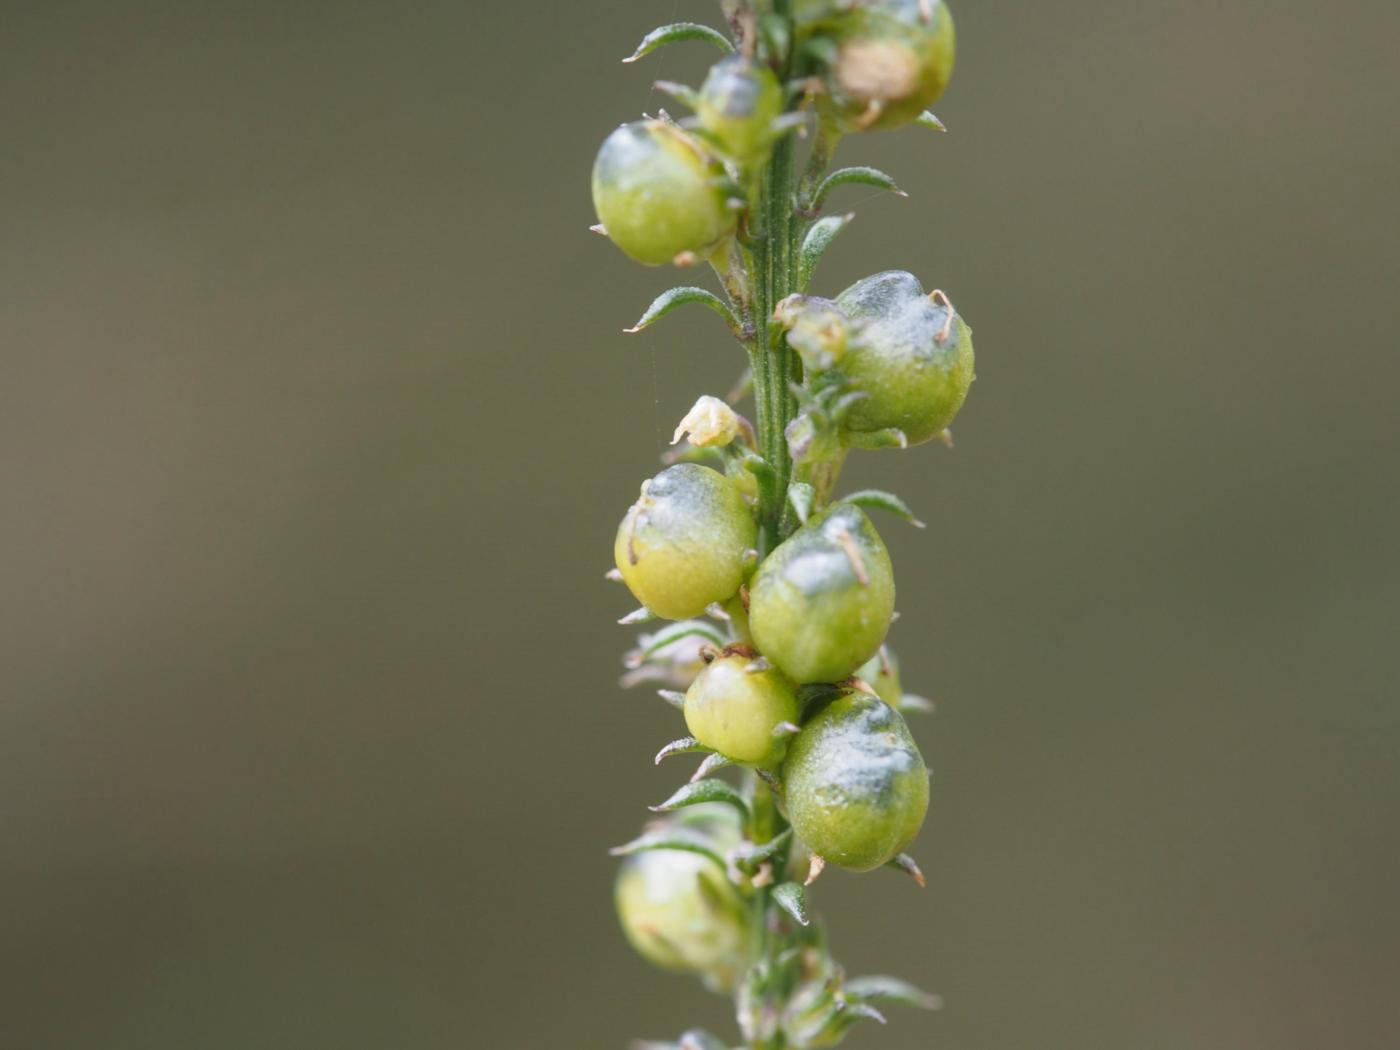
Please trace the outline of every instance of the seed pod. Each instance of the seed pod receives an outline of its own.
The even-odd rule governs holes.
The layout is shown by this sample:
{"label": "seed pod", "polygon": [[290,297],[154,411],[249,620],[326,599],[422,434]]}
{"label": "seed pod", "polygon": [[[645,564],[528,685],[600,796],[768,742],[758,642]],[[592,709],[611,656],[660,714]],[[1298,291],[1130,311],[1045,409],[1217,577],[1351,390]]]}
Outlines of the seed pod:
{"label": "seed pod", "polygon": [[952,74],[955,60],[955,28],[947,5],[940,0],[877,0],[822,18],[814,26],[836,44],[836,54],[826,79],[829,95],[829,107],[838,121],[849,130],[898,127],[914,120],[943,93]]}
{"label": "seed pod", "polygon": [[750,589],[750,627],[756,646],[774,664],[797,683],[832,682],[846,678],[877,651],[891,623],[895,592],[892,567],[887,550],[873,525],[858,506],[839,503],[811,519],[775,549],[761,565]]}
{"label": "seed pod", "polygon": [[[699,975],[712,989],[730,990],[746,966],[748,936],[745,901],[715,862],[695,853],[672,850],[653,850],[629,856],[618,871],[614,897],[619,920],[627,939],[642,956],[662,968]],[[725,807],[706,807],[695,809],[676,823],[702,831],[712,839],[719,853],[739,843],[737,816]]]}
{"label": "seed pod", "polygon": [[604,141],[593,167],[592,190],[596,213],[609,238],[630,257],[650,266],[669,262],[685,252],[708,253],[733,227],[735,219],[722,186],[723,170],[707,156],[698,142],[679,128],[655,119],[622,125]]}
{"label": "seed pod", "polygon": [[775,139],[773,124],[783,111],[783,95],[781,85],[772,70],[736,56],[722,61],[711,68],[700,91],[697,113],[702,126],[714,136],[728,156],[744,167],[750,167],[763,159]]}
{"label": "seed pod", "polygon": [[852,691],[837,697],[809,720],[792,742],[781,771],[787,812],[796,834],[815,853],[830,862],[855,871],[867,871],[883,865],[904,850],[917,834],[926,814],[929,798],[928,769],[900,713],[878,698]]}
{"label": "seed pod", "polygon": [[887,271],[861,280],[838,295],[837,304],[854,326],[840,367],[854,387],[868,396],[854,405],[845,423],[856,445],[862,436],[894,428],[902,431],[911,446],[938,436],[952,421],[963,404],[975,375],[971,330],[940,293],[929,297],[916,277],[904,271]]}
{"label": "seed pod", "polygon": [[642,485],[640,498],[628,511],[618,529],[614,550],[617,568],[634,596],[656,615],[677,620],[698,616],[712,603],[725,601],[736,593],[742,581],[744,557],[756,544],[756,523],[736,483],[713,469],[695,464],[679,464],[666,469]]}
{"label": "seed pod", "polygon": [[796,723],[800,713],[794,688],[777,669],[751,671],[752,658],[741,655],[718,657],[697,676],[686,694],[684,716],[689,731],[699,742],[738,762],[772,768],[778,765],[786,751],[788,738],[776,732],[785,723]]}

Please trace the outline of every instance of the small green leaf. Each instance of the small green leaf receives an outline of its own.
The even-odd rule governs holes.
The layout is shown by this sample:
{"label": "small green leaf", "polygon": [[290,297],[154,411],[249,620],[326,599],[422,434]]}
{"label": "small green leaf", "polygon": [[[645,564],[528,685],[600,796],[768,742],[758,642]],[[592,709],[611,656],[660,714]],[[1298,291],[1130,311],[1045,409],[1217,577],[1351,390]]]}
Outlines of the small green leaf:
{"label": "small green leaf", "polygon": [[631,328],[625,329],[625,333],[636,333],[648,327],[662,317],[683,305],[697,303],[706,306],[723,317],[731,328],[737,330],[738,322],[727,304],[714,294],[702,288],[686,286],[671,289],[656,298],[636,324]]}
{"label": "small green leaf", "polygon": [[836,188],[847,185],[862,185],[887,190],[903,197],[909,196],[899,189],[893,178],[880,170],[870,167],[860,166],[839,169],[826,177],[819,185],[813,196],[812,209],[820,209],[827,195]]}
{"label": "small green leaf", "polygon": [[644,658],[652,656],[668,646],[687,637],[700,636],[721,648],[726,644],[724,638],[713,626],[702,621],[690,620],[671,624],[659,630],[649,638],[648,644],[643,648],[641,654]]}
{"label": "small green leaf", "polygon": [[623,617],[617,621],[620,625],[629,626],[648,622],[655,618],[655,614],[645,607],[642,607]]}
{"label": "small green leaf", "polygon": [[940,132],[946,132],[948,128],[932,112],[926,110],[915,119],[915,123],[921,126]]}
{"label": "small green leaf", "polygon": [[897,448],[903,449],[908,448],[908,442],[907,435],[901,430],[897,428],[889,428],[871,432],[849,432],[848,436],[851,444],[864,449]]}
{"label": "small green leaf", "polygon": [[803,240],[799,254],[798,288],[803,291],[810,282],[822,257],[839,232],[855,217],[849,213],[841,216],[830,216],[822,218],[813,223]]}
{"label": "small green leaf", "polygon": [[668,813],[684,807],[709,803],[723,803],[734,806],[747,821],[749,814],[748,804],[737,790],[723,781],[715,779],[704,779],[685,784],[664,802],[651,808],[653,812]]}
{"label": "small green leaf", "polygon": [[660,80],[655,82],[653,86],[658,90],[672,97],[694,111],[699,108],[699,93],[687,85],[677,82]]}
{"label": "small green leaf", "polygon": [[704,752],[709,752],[713,749],[706,747],[693,737],[687,736],[673,741],[664,746],[657,754],[655,758],[655,764],[660,765],[666,758],[680,754]]}
{"label": "small green leaf", "polygon": [[654,850],[670,850],[693,853],[705,857],[713,862],[723,871],[728,871],[724,859],[710,844],[708,840],[696,833],[687,831],[683,828],[669,828],[662,831],[648,832],[629,842],[610,850],[610,855],[623,857]]}
{"label": "small green leaf", "polygon": [[726,54],[734,53],[734,46],[728,38],[713,28],[698,23],[681,22],[665,25],[653,30],[645,36],[633,54],[622,61],[632,63],[661,47],[673,43],[691,40],[702,40],[712,44]]}
{"label": "small green leaf", "polygon": [[842,1011],[844,1015],[852,1019],[866,1019],[875,1021],[882,1025],[888,1024],[887,1020],[881,1012],[865,1003],[857,1001],[847,1001]]}
{"label": "small green leaf", "polygon": [[717,752],[713,752],[704,759],[690,779],[691,784],[697,782],[709,776],[712,772],[733,764],[731,759]]}
{"label": "small green leaf", "polygon": [[753,872],[765,861],[772,859],[788,846],[793,836],[790,828],[759,846],[746,841],[731,851],[736,863],[742,870]]}
{"label": "small green leaf", "polygon": [[811,485],[803,482],[791,482],[788,491],[788,499],[800,523],[805,524],[810,516],[815,497],[815,490]]}
{"label": "small green leaf", "polygon": [[807,910],[806,889],[796,882],[784,882],[775,887],[772,894],[775,902],[789,915],[802,926],[808,925],[810,921]]}
{"label": "small green leaf", "polygon": [[677,691],[664,689],[660,689],[656,691],[660,697],[672,706],[678,709],[683,709],[686,693]]}
{"label": "small green leaf", "polygon": [[933,714],[936,708],[933,701],[918,695],[906,693],[901,696],[899,702],[894,706],[903,714]]}
{"label": "small green leaf", "polygon": [[925,524],[916,517],[904,501],[894,494],[880,490],[870,489],[856,492],[841,498],[838,502],[885,510],[894,514],[918,528],[924,528]]}
{"label": "small green leaf", "polygon": [[845,995],[852,1000],[864,1002],[882,1000],[928,1010],[939,1010],[943,1004],[941,997],[923,991],[910,983],[894,977],[876,975],[857,978],[847,981],[843,989]]}

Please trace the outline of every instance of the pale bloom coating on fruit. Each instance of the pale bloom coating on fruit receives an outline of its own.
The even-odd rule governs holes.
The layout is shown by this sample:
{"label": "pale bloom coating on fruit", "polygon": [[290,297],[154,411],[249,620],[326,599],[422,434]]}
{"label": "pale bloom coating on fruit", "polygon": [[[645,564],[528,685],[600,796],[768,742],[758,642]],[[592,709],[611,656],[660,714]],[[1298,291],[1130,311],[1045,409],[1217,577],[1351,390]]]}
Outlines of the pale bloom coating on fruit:
{"label": "pale bloom coating on fruit", "polygon": [[812,717],[791,744],[781,772],[788,816],[798,837],[815,853],[831,863],[856,871],[866,871],[885,864],[905,849],[917,835],[927,811],[929,796],[928,769],[901,715],[882,700],[857,691],[841,695]]}

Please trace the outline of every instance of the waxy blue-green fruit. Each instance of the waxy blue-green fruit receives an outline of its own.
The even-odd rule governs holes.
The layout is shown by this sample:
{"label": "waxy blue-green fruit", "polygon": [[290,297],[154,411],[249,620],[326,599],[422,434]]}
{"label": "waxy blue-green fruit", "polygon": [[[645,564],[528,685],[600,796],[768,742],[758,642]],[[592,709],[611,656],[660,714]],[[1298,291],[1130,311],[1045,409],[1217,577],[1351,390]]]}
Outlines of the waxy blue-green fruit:
{"label": "waxy blue-green fruit", "polygon": [[721,61],[711,68],[699,93],[697,113],[702,127],[715,137],[728,156],[744,166],[750,166],[763,159],[775,139],[773,124],[783,111],[783,92],[777,77],[769,68],[737,56]]}
{"label": "waxy blue-green fruit", "polygon": [[729,478],[708,467],[692,464],[679,464],[666,469],[642,485],[640,498],[628,511],[618,529],[614,549],[616,566],[635,598],[655,614],[674,621],[701,615],[710,604],[725,601],[736,594],[742,582],[745,556],[755,546],[757,534],[755,520],[738,486]]}
{"label": "waxy blue-green fruit", "polygon": [[[632,855],[623,862],[616,880],[614,898],[619,920],[627,939],[642,956],[661,968],[695,974],[716,990],[730,990],[747,965],[748,931],[746,901],[714,861],[695,853],[672,850],[653,850]],[[740,841],[737,819],[728,807],[697,807],[684,817],[668,823],[704,836],[721,855]]]}
{"label": "waxy blue-green fruit", "polygon": [[901,715],[881,699],[853,691],[841,695],[811,717],[791,743],[781,772],[787,815],[798,837],[814,852],[830,862],[855,871],[866,871],[883,865],[903,851],[916,836],[926,814],[929,798],[928,769]]}
{"label": "waxy blue-green fruit", "polygon": [[764,767],[776,767],[786,751],[788,736],[775,736],[775,729],[783,723],[797,723],[800,711],[794,688],[780,672],[771,668],[759,671],[751,670],[752,656],[730,655],[717,658],[701,671],[686,693],[683,711],[687,728],[700,743],[737,762]]}
{"label": "waxy blue-green fruit", "polygon": [[974,379],[974,354],[970,329],[941,296],[930,298],[914,275],[901,271],[888,271],[865,278],[842,292],[835,302],[853,324],[840,368],[855,388],[868,395],[853,406],[845,422],[855,444],[860,445],[862,436],[893,428],[903,432],[911,446],[938,436],[955,418]]}
{"label": "waxy blue-green fruit", "polygon": [[910,123],[942,95],[953,73],[956,51],[955,25],[946,3],[941,0],[874,0],[860,4],[800,3],[798,13],[810,32],[834,42],[836,52],[827,76],[828,109],[847,130],[895,128]]}
{"label": "waxy blue-green fruit", "polygon": [[609,238],[629,256],[647,265],[663,265],[685,252],[707,253],[732,230],[736,216],[721,185],[723,170],[708,157],[698,142],[680,129],[655,119],[622,125],[605,140],[597,156],[592,175],[592,190],[596,213]]}
{"label": "waxy blue-green fruit", "polygon": [[895,594],[892,565],[884,543],[863,511],[855,505],[838,504],[815,516],[777,547],[761,565],[749,591],[749,624],[754,642],[762,654],[796,683],[833,682],[845,679],[880,649],[892,618]]}

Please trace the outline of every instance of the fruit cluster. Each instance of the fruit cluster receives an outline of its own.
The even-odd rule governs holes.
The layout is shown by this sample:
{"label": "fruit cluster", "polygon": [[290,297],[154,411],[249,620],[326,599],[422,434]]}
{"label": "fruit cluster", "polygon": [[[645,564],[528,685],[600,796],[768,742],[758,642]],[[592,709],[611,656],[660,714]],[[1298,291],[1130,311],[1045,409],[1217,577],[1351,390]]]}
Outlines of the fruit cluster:
{"label": "fruit cluster", "polygon": [[[972,333],[947,297],[903,271],[878,272],[829,299],[806,292],[818,260],[850,216],[823,216],[828,194],[849,183],[896,189],[891,177],[867,167],[826,172],[837,143],[850,133],[918,123],[942,129],[926,108],[941,94],[953,69],[954,29],[947,6],[936,0],[724,0],[733,39],[692,22],[663,27],[646,37],[633,59],[672,41],[702,38],[726,51],[699,88],[658,83],[695,114],[678,122],[665,113],[614,130],[600,148],[591,179],[600,232],[644,265],[710,263],[725,294],[686,286],[661,295],[632,331],[641,330],[685,303],[702,303],[723,316],[750,358],[744,381],[728,399],[704,396],[680,423],[667,467],[646,481],[615,534],[613,573],[642,606],[623,623],[668,620],[629,653],[626,683],[653,682],[682,711],[688,735],[665,746],[656,760],[687,752],[705,755],[695,777],[655,810],[666,815],[625,848],[615,896],[627,938],[648,959],[735,994],[741,1028],[753,1047],[830,1047],[881,998],[929,1005],[929,997],[890,977],[845,980],[808,915],[806,889],[828,863],[860,873],[888,865],[923,879],[906,850],[921,828],[929,802],[929,772],[902,715],[929,705],[903,692],[886,637],[896,613],[891,556],[866,511],[879,508],[915,521],[900,498],[874,489],[836,497],[835,484],[851,449],[907,448],[948,434],[973,379]],[[726,1045],[694,1031],[674,1045],[691,1048]],[[805,173],[793,163],[797,139],[811,140]],[[757,426],[734,408],[751,390]],[[728,766],[744,772],[737,788],[717,774]]]}

